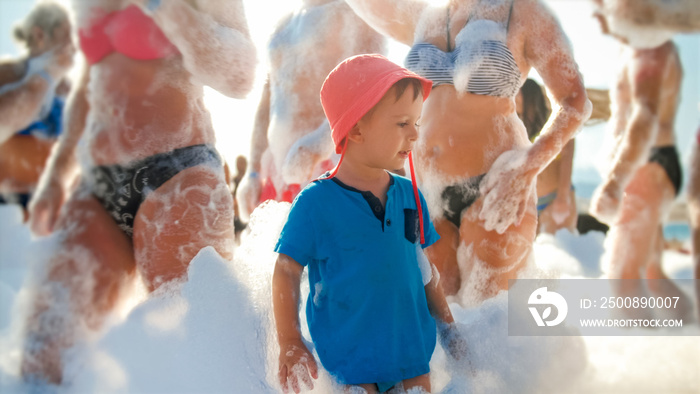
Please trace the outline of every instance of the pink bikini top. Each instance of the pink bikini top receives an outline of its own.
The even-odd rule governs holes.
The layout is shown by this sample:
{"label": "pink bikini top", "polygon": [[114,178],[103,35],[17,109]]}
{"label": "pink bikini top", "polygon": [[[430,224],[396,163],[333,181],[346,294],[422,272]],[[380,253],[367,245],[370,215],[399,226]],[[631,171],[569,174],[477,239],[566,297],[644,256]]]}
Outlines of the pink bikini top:
{"label": "pink bikini top", "polygon": [[80,45],[90,65],[95,64],[109,54],[115,51],[137,60],[149,60],[162,58],[178,53],[177,49],[168,39],[152,19],[148,16],[136,5],[131,5],[121,10],[111,12],[94,20],[89,28],[79,30]]}

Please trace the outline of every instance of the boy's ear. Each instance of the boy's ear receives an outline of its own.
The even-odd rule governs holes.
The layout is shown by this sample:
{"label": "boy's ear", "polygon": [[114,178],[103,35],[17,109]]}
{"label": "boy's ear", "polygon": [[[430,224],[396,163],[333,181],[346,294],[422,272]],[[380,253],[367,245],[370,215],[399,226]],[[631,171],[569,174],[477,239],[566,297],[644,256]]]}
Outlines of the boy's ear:
{"label": "boy's ear", "polygon": [[356,143],[362,142],[363,140],[363,135],[360,128],[358,124],[355,124],[350,130],[347,135],[347,139]]}

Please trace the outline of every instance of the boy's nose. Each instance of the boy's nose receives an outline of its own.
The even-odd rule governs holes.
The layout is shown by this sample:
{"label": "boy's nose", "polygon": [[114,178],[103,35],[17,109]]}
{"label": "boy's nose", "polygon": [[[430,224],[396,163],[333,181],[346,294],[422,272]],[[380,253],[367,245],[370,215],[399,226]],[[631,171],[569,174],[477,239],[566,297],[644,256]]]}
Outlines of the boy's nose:
{"label": "boy's nose", "polygon": [[417,140],[418,136],[418,130],[417,126],[413,125],[414,126],[411,126],[409,131],[408,132],[407,137],[409,141],[413,142]]}

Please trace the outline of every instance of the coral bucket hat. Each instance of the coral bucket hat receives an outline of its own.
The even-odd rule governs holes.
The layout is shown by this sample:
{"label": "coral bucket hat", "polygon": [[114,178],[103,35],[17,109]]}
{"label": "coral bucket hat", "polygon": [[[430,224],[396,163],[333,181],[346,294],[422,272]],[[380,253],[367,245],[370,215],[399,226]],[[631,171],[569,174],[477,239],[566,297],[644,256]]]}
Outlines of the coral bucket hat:
{"label": "coral bucket hat", "polygon": [[351,57],[343,61],[331,71],[324,81],[320,93],[321,104],[330,123],[332,139],[335,145],[336,153],[341,153],[343,149],[342,142],[352,128],[369,110],[375,106],[395,83],[404,78],[412,78],[420,81],[423,88],[423,101],[427,98],[431,90],[432,82],[394,63],[382,55],[376,54],[364,54]]}

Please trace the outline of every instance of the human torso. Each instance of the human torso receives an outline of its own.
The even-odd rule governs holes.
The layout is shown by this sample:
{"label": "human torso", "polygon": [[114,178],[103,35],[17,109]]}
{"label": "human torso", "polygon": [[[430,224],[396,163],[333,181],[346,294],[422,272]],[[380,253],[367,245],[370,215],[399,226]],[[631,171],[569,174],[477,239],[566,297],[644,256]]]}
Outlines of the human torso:
{"label": "human torso", "polygon": [[384,53],[384,39],[363,21],[342,1],[332,1],[325,4],[308,8],[293,15],[280,26],[269,43],[271,100],[270,105],[270,124],[268,130],[268,140],[277,168],[281,166],[291,145],[300,138],[318,128],[326,119],[319,101],[319,91],[326,76],[336,65],[349,56],[362,53]]}
{"label": "human torso", "polygon": [[[529,145],[525,129],[515,112],[514,96],[517,89],[502,89],[509,95],[503,96],[470,93],[469,89],[459,93],[452,84],[436,86],[424,105],[421,123],[421,136],[418,143],[416,158],[421,162],[418,167],[420,172],[428,171],[459,178],[475,176],[487,172],[494,160],[504,151]],[[416,42],[428,43],[448,53],[450,48],[457,48],[456,38],[465,26],[482,20],[505,21],[513,4],[513,10],[505,37],[505,43],[520,73],[519,80],[523,80],[530,68],[524,58],[522,28],[518,22],[518,2],[513,3],[508,0],[497,0],[493,2],[482,1],[465,3],[464,7],[452,11],[448,14],[444,9],[435,11],[430,22],[416,32]],[[433,26],[449,26],[449,36],[452,41],[448,46],[446,29],[438,29]]]}
{"label": "human torso", "polygon": [[[659,48],[645,51],[636,54],[630,49],[625,49],[620,53],[624,65],[620,71],[620,75],[612,93],[612,114],[611,120],[614,124],[613,131],[615,139],[620,139],[631,119],[633,108],[632,84],[635,77],[630,71],[630,62],[642,62],[642,74],[647,74],[643,77],[658,81],[661,87],[658,99],[657,115],[653,120],[657,122],[658,132],[656,137],[651,146],[667,146],[675,144],[674,125],[679,99],[682,75],[682,71],[677,51],[671,42]],[[661,68],[654,66],[658,61],[666,61],[665,67]],[[648,66],[644,66],[645,62]]]}
{"label": "human torso", "polygon": [[[192,82],[192,76],[184,67],[181,56],[173,46],[168,49],[159,49],[158,45],[171,45],[157,26],[153,23],[146,30],[159,37],[151,45],[131,46],[124,42],[131,39],[129,30],[123,31],[130,19],[118,18],[124,11],[142,15],[143,22],[152,21],[127,1],[107,1],[83,2],[75,0],[78,16],[78,28],[81,34],[94,35],[98,32],[108,35],[111,47],[101,51],[94,49],[94,45],[81,43],[83,51],[90,51],[88,63],[92,62],[87,97],[90,109],[85,134],[90,155],[94,165],[125,163],[178,148],[198,144],[214,142],[214,135],[209,116],[203,104],[203,87]],[[95,29],[95,24],[103,22],[110,15],[117,15],[103,26],[106,30]]]}
{"label": "human torso", "polygon": [[[61,122],[65,97],[57,95],[57,87],[60,81],[54,81],[48,88],[44,96],[41,100],[38,112],[33,120],[24,128],[20,130],[10,130],[18,135],[33,136],[53,142],[61,132]],[[36,74],[28,74],[29,63],[33,58],[27,58],[4,62],[0,66],[0,94],[17,89],[22,88],[29,78],[33,77]],[[5,127],[1,123],[0,128]]]}
{"label": "human torso", "polygon": [[20,81],[24,77],[27,68],[26,64],[26,60],[22,59],[17,60],[12,60],[0,62],[0,88],[3,86]]}

